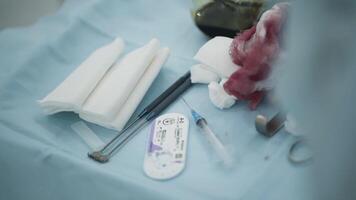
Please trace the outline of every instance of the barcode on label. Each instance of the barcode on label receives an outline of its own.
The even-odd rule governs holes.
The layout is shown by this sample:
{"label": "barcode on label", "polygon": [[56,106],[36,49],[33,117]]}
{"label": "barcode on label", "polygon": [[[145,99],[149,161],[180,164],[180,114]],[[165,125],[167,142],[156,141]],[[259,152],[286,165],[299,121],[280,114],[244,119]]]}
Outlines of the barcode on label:
{"label": "barcode on label", "polygon": [[180,154],[176,154],[175,157],[177,159],[184,157],[183,156],[183,154],[179,153]]}

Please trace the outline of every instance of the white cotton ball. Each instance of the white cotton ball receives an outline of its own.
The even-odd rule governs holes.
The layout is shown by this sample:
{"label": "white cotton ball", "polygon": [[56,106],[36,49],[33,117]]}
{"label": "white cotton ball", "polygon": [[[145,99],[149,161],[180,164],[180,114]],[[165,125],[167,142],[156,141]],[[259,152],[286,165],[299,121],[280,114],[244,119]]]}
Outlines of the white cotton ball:
{"label": "white cotton ball", "polygon": [[219,76],[215,73],[209,70],[209,68],[203,64],[192,65],[190,72],[191,72],[191,79],[192,83],[199,83],[208,84],[213,81],[217,81],[216,82],[220,80]]}
{"label": "white cotton ball", "polygon": [[236,98],[226,93],[222,85],[214,81],[215,82],[211,82],[208,86],[209,90],[209,96],[212,103],[217,107],[221,109],[229,108],[234,105]]}
{"label": "white cotton ball", "polygon": [[233,63],[229,53],[230,49],[230,46],[233,39],[226,37],[216,37],[212,39],[211,39],[200,48],[194,58],[195,59],[201,63],[202,63],[214,69],[214,71],[218,73],[220,77],[228,78],[233,73],[238,69],[239,69],[239,66]]}

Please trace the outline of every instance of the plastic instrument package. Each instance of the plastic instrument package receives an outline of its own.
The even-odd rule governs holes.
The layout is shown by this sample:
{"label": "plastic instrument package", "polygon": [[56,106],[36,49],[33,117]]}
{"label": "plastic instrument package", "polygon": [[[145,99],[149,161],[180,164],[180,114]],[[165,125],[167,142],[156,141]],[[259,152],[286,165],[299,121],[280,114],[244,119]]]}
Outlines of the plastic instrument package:
{"label": "plastic instrument package", "polygon": [[186,160],[186,150],[187,146],[189,122],[188,118],[181,114],[175,113],[170,113],[159,116],[152,124],[147,145],[147,150],[145,155],[144,166],[144,171],[146,175],[154,179],[162,180],[172,178],[178,175],[184,169]]}

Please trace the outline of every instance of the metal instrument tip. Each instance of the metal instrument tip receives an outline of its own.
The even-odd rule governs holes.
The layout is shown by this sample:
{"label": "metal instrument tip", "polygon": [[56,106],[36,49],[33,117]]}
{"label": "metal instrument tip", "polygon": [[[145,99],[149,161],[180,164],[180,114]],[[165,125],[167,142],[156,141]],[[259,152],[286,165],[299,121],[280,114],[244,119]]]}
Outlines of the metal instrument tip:
{"label": "metal instrument tip", "polygon": [[191,110],[193,110],[190,105],[186,102],[186,101],[182,96],[182,100],[185,105]]}

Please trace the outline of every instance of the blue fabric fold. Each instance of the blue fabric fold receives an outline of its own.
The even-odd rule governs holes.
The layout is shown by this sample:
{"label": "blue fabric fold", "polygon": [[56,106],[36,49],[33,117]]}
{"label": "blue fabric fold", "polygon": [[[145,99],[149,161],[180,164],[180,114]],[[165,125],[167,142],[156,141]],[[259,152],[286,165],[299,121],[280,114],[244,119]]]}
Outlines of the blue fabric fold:
{"label": "blue fabric fold", "polygon": [[[127,45],[125,52],[142,45],[151,38],[157,37],[163,45],[171,48],[171,55],[137,110],[141,109],[157,96],[195,63],[192,59],[195,53],[208,39],[195,27],[190,14],[189,1],[142,0],[128,1],[106,0],[66,0],[61,9],[53,15],[42,18],[35,24],[28,27],[7,29],[0,32],[0,166],[0,199],[59,199],[75,199],[79,200],[102,199],[280,199],[299,199],[300,190],[296,189],[298,184],[288,180],[302,181],[303,168],[296,168],[287,163],[286,156],[289,145],[295,139],[282,131],[280,140],[273,138],[269,140],[259,135],[254,128],[254,119],[257,113],[273,113],[273,109],[264,105],[257,111],[250,111],[244,103],[239,103],[229,110],[220,111],[209,102],[207,86],[197,85],[184,94],[185,99],[199,112],[206,117],[210,125],[228,145],[237,161],[236,167],[230,171],[225,171],[216,165],[208,145],[195,125],[191,122],[187,153],[188,158],[186,168],[182,174],[175,178],[167,181],[155,181],[145,176],[142,169],[148,130],[147,126],[135,137],[107,164],[99,164],[87,158],[88,148],[69,126],[80,120],[77,115],[70,113],[61,113],[51,116],[44,115],[36,103],[57,85],[93,51],[118,36],[124,38]],[[89,123],[89,125],[100,138],[106,141],[113,137],[115,132]],[[178,112],[190,117],[189,110],[178,100],[164,112]]]}

